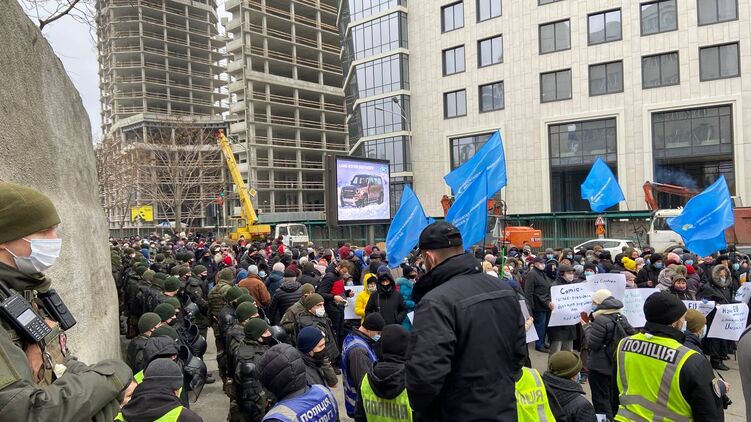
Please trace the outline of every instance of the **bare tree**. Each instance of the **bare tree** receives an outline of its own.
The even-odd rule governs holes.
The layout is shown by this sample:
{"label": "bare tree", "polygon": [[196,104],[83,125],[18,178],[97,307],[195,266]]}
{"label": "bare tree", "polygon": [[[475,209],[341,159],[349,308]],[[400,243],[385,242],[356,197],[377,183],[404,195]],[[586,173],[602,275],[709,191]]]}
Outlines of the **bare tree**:
{"label": "bare tree", "polygon": [[141,153],[137,159],[137,175],[141,198],[154,203],[158,208],[160,218],[174,219],[176,231],[180,232],[184,220],[189,225],[202,216],[205,210],[223,189],[221,152],[218,148],[213,130],[182,124],[176,124],[171,126],[147,129],[148,139],[138,147]]}
{"label": "bare tree", "polygon": [[40,30],[61,18],[67,16],[79,22],[87,24],[93,28],[96,17],[96,0],[18,0],[22,6],[30,16],[37,20]]}
{"label": "bare tree", "polygon": [[118,224],[121,231],[130,217],[130,209],[135,203],[136,187],[134,183],[134,168],[129,163],[128,157],[117,137],[105,136],[101,141],[95,145],[95,152],[100,201],[106,212],[109,222]]}

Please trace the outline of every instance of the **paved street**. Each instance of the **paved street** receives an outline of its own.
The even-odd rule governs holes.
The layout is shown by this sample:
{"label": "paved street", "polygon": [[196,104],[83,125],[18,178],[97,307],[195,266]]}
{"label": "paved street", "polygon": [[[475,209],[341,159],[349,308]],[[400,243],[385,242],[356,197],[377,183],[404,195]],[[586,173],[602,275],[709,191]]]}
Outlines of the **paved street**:
{"label": "paved street", "polygon": [[[221,422],[225,421],[228,413],[229,401],[222,391],[220,382],[217,376],[217,382],[205,387],[197,403],[191,405],[192,409],[202,416],[205,422]],[[722,374],[731,385],[730,397],[734,404],[725,412],[725,422],[741,422],[746,421],[744,402],[740,381],[737,362],[732,360],[725,363],[732,369]],[[211,332],[210,334],[209,348],[205,356],[209,371],[217,370],[215,349]],[[533,366],[542,372],[547,366],[547,355],[532,350],[531,355]],[[334,391],[340,406],[341,422],[353,420],[347,417],[344,408],[343,390],[338,386]],[[589,397],[589,384],[583,386]]]}

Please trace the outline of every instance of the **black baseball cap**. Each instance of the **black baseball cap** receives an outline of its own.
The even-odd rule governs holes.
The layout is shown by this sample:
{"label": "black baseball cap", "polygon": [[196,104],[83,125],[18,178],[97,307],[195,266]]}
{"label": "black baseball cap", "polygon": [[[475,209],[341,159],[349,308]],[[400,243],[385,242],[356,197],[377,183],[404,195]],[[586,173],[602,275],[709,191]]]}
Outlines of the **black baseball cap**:
{"label": "black baseball cap", "polygon": [[422,232],[419,239],[419,246],[420,250],[435,250],[458,246],[462,246],[463,243],[460,231],[452,224],[444,221],[440,221],[427,226]]}

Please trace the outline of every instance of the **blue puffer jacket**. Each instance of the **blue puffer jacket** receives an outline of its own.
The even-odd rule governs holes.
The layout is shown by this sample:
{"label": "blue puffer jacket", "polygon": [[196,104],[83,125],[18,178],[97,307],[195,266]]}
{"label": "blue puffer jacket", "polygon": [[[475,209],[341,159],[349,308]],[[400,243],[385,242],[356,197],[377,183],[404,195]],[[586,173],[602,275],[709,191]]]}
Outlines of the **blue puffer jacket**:
{"label": "blue puffer jacket", "polygon": [[[399,277],[396,281],[401,295],[407,307],[407,312],[413,312],[415,308],[415,303],[412,299],[412,285],[408,279],[403,277]],[[409,320],[409,317],[406,317],[402,323],[403,327],[411,332],[412,326]]]}

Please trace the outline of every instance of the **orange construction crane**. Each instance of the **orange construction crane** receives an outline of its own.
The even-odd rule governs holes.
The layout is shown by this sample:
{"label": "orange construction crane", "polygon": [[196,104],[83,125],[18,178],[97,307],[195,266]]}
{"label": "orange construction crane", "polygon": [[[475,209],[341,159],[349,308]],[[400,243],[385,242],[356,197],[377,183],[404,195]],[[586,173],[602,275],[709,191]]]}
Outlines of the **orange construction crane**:
{"label": "orange construction crane", "polygon": [[643,189],[645,194],[645,201],[649,209],[653,211],[659,209],[659,206],[657,201],[656,194],[661,192],[687,198],[690,198],[698,194],[698,192],[688,188],[681,186],[646,181],[643,185]]}

